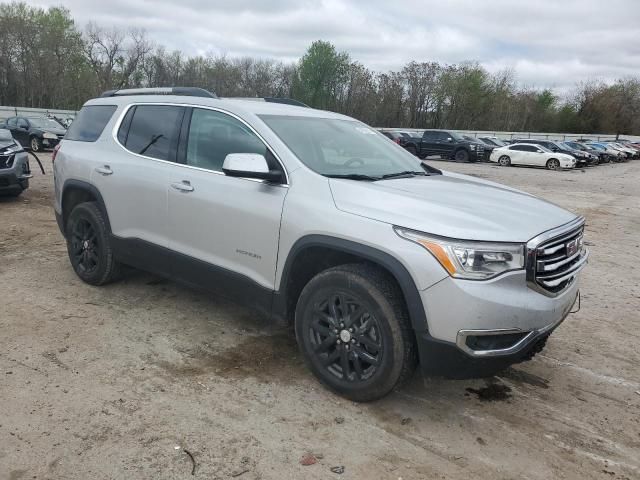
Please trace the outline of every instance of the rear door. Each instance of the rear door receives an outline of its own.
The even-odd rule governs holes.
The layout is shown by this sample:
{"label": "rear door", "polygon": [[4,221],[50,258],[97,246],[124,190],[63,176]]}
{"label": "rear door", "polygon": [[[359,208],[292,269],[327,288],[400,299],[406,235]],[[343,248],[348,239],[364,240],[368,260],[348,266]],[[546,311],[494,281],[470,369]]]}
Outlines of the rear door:
{"label": "rear door", "polygon": [[[222,165],[227,155],[233,153],[256,153],[264,155],[272,169],[284,169],[264,142],[245,122],[230,114],[218,110],[194,107],[188,116],[188,129],[183,134],[180,148],[183,164],[171,164],[167,185],[169,208],[169,248],[181,254],[182,261],[175,267],[176,275],[187,281],[225,294],[236,293],[248,300],[253,294],[270,296],[274,286],[281,216],[288,185],[278,185],[252,179],[229,177],[222,172]],[[252,291],[245,287],[256,287]]]}
{"label": "rear door", "polygon": [[509,152],[508,154],[513,165],[527,165],[527,158],[524,149],[525,145],[514,145],[509,147]]}
{"label": "rear door", "polygon": [[[154,104],[138,104],[130,107],[120,123],[117,132],[117,141],[109,141],[114,146],[110,154],[102,157],[91,173],[91,181],[100,191],[106,204],[113,234],[124,240],[128,240],[129,247],[140,247],[140,251],[146,251],[145,244],[150,244],[164,248],[168,247],[167,198],[168,166],[175,162],[179,132],[185,109],[181,106]],[[130,248],[132,258],[126,260],[136,266],[136,252]]]}

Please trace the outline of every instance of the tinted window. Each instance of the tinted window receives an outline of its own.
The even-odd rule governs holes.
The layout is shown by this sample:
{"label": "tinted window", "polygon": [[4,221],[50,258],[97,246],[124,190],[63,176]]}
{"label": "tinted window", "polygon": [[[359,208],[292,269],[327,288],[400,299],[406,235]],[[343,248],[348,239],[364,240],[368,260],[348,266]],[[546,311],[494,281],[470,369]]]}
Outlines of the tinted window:
{"label": "tinted window", "polygon": [[426,140],[435,140],[437,136],[437,132],[427,131],[425,131],[423,135],[423,139]]}
{"label": "tinted window", "polygon": [[76,118],[68,130],[65,136],[66,140],[89,142],[95,142],[100,136],[106,125],[115,111],[117,106],[111,105],[96,105],[92,106],[86,106],[81,109]]}
{"label": "tinted window", "polygon": [[221,172],[223,163],[227,155],[233,153],[256,153],[267,157],[267,149],[263,142],[244,124],[238,120],[226,114],[211,110],[195,108],[193,111],[190,125],[186,158],[187,165]]}
{"label": "tinted window", "polygon": [[436,140],[444,142],[448,141],[448,138],[454,138],[447,132],[437,132]]}
{"label": "tinted window", "polygon": [[30,128],[28,122],[24,119],[22,118],[18,118],[17,123],[18,127]]}
{"label": "tinted window", "polygon": [[131,121],[125,145],[127,149],[134,153],[162,160],[175,161],[175,153],[184,107],[157,105],[137,105]]}
{"label": "tinted window", "polygon": [[508,148],[511,150],[522,151],[526,151],[524,147],[526,146],[519,145],[515,145]]}
{"label": "tinted window", "polygon": [[8,125],[12,126],[16,126],[17,124],[17,118],[15,117],[11,117],[7,122]]}

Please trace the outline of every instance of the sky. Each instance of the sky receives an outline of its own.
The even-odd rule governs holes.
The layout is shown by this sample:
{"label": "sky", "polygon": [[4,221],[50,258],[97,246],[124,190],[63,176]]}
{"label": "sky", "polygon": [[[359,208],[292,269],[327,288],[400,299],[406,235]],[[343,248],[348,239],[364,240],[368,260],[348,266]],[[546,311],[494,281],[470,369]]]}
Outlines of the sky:
{"label": "sky", "polygon": [[30,5],[67,7],[81,28],[91,21],[103,27],[144,28],[150,40],[171,50],[178,49],[187,54],[224,54],[228,56],[247,56],[296,61],[315,39],[330,41],[338,50],[348,52],[353,59],[376,71],[398,70],[410,60],[449,63],[475,60],[492,72],[510,69],[514,71],[519,85],[536,88],[551,88],[560,93],[570,89],[580,82],[594,79],[610,82],[618,78],[640,75],[640,0],[385,0],[42,0],[31,0]]}

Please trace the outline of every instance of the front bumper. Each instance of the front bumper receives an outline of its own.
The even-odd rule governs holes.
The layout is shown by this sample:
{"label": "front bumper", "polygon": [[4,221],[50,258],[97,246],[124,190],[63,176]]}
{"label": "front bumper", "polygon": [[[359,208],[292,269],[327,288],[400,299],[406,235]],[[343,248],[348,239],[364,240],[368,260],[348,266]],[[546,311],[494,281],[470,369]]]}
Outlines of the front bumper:
{"label": "front bumper", "polygon": [[27,159],[26,154],[22,153],[17,153],[13,159],[10,167],[6,168],[0,168],[0,193],[19,193],[29,187],[29,179],[32,177]]}
{"label": "front bumper", "polygon": [[421,293],[429,330],[418,334],[417,339],[422,371],[426,376],[443,376],[449,378],[469,378],[491,376],[510,365],[529,359],[543,347],[549,335],[568,315],[578,296],[578,280],[573,281],[559,296],[551,297],[540,293],[528,287],[525,272],[519,271],[508,273],[490,281],[482,282],[447,278]]}

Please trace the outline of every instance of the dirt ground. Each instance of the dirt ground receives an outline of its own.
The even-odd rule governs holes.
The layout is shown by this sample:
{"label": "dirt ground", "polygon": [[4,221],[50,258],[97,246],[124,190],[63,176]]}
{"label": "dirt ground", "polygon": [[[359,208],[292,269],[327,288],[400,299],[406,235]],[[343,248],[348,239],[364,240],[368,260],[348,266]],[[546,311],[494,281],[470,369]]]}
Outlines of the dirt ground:
{"label": "dirt ground", "polygon": [[[582,281],[582,308],[558,328],[541,355],[490,380],[450,381],[415,376],[408,386],[373,404],[355,404],[329,393],[305,370],[292,337],[245,308],[143,273],[135,273],[118,283],[97,289],[84,284],[73,274],[52,211],[52,175],[35,173],[31,188],[19,199],[0,199],[0,478],[5,479],[335,479],[640,479],[640,211],[640,161],[565,172],[431,161],[433,165],[501,182],[534,193],[587,217],[586,238],[593,255]],[[301,457],[313,453],[318,463],[303,467]],[[330,470],[337,466],[345,467],[341,475]],[[50,155],[42,155],[50,167]]]}

